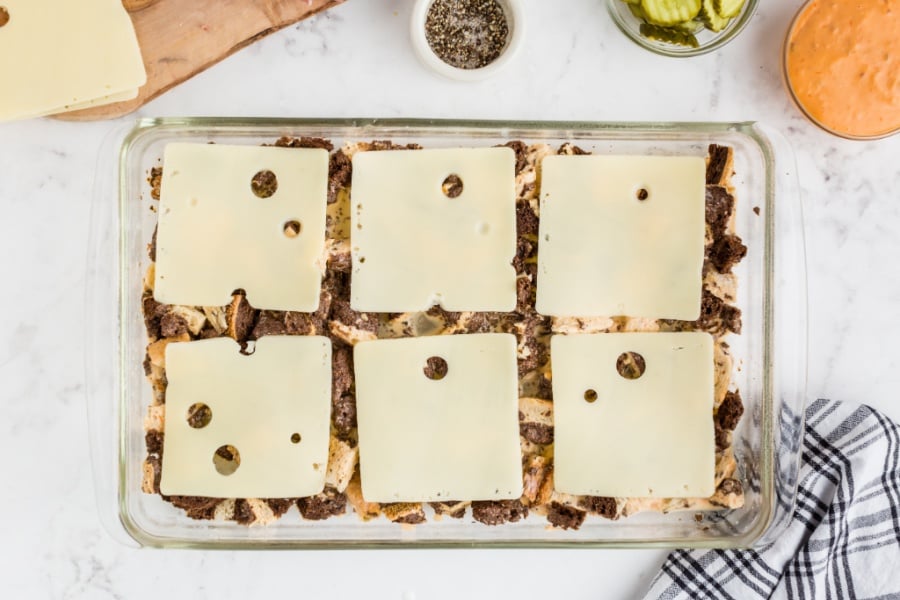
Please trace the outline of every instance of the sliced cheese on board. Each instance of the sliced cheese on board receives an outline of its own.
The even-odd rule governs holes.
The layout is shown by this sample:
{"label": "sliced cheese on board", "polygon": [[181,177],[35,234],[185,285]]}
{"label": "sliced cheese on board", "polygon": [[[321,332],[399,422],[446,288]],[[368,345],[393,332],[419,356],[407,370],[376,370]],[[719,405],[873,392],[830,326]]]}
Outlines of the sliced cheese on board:
{"label": "sliced cheese on board", "polygon": [[82,0],[78,2],[47,0],[2,0],[10,19],[0,30],[0,70],[5,82],[0,91],[0,120],[12,120],[62,112],[135,97],[138,89],[146,82],[146,73],[132,23],[120,0]]}

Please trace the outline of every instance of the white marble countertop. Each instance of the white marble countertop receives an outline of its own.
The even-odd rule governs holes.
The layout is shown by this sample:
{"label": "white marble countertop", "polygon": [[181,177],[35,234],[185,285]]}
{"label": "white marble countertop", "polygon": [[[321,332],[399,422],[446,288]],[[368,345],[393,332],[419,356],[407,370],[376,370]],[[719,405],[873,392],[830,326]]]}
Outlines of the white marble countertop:
{"label": "white marble countertop", "polygon": [[[326,117],[427,117],[600,120],[761,120],[783,131],[795,147],[806,211],[809,260],[810,318],[809,396],[868,403],[900,420],[900,351],[890,340],[900,339],[900,277],[894,261],[900,256],[900,136],[872,143],[849,142],[825,134],[806,122],[790,103],[782,87],[779,60],[782,38],[800,0],[764,3],[746,32],[717,54],[686,60],[660,58],[635,46],[615,29],[600,0],[525,1],[529,30],[522,53],[508,69],[489,81],[471,85],[441,80],[420,66],[411,52],[406,28],[410,2],[399,0],[352,0],[332,11],[255,44],[149,104],[140,114]],[[0,407],[0,455],[4,456],[5,493],[0,496],[0,595],[7,598],[272,597],[282,595],[409,600],[473,598],[631,598],[645,588],[665,555],[662,551],[433,551],[262,553],[136,550],[114,542],[100,526],[91,482],[84,396],[85,281],[88,226],[94,168],[100,144],[116,123],[65,123],[45,119],[0,126],[0,278],[6,291],[0,302]]]}

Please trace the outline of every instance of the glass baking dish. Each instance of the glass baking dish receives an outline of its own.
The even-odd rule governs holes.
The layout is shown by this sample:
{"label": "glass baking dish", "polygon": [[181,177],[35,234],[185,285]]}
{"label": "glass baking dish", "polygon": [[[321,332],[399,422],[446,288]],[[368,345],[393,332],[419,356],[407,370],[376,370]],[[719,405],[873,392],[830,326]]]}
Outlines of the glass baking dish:
{"label": "glass baking dish", "polygon": [[[775,539],[792,511],[796,490],[806,386],[806,281],[802,218],[792,151],[782,135],[758,123],[639,123],[452,121],[351,119],[341,120],[168,118],[140,120],[128,129],[114,132],[104,146],[97,169],[89,262],[87,381],[95,482],[103,520],[116,537],[131,544],[160,547],[273,548],[450,547],[746,547]],[[736,229],[750,250],[738,267],[738,305],[743,311],[743,333],[728,337],[734,355],[733,384],[741,390],[746,411],[733,440],[746,499],[743,508],[707,513],[696,522],[694,512],[640,513],[614,522],[590,515],[578,531],[549,529],[543,517],[532,516],[519,522],[490,528],[467,518],[434,520],[410,528],[382,519],[364,522],[352,513],[322,521],[304,521],[293,511],[268,526],[246,526],[227,521],[195,521],[157,496],[141,492],[141,465],[145,455],[143,419],[152,394],[141,367],[147,341],[141,313],[141,283],[148,265],[147,249],[157,217],[149,208],[148,170],[159,165],[165,144],[176,141],[251,144],[271,142],[284,135],[329,138],[338,148],[345,141],[391,140],[398,143],[417,142],[424,147],[487,146],[512,140],[559,145],[568,141],[594,153],[620,154],[705,155],[708,143],[732,146],[735,151]]]}

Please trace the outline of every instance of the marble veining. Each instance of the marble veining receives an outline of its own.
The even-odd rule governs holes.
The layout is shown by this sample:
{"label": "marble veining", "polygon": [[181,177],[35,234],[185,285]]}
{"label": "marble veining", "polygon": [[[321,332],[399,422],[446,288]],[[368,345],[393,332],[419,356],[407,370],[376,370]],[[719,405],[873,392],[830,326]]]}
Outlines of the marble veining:
{"label": "marble veining", "polygon": [[[809,397],[830,397],[871,404],[900,420],[896,391],[900,384],[900,318],[900,279],[895,261],[900,255],[900,136],[867,143],[844,141],[814,128],[793,107],[782,87],[779,54],[788,23],[801,1],[764,2],[745,33],[718,53],[688,60],[661,58],[634,46],[615,28],[599,0],[525,1],[529,32],[519,58],[495,78],[472,85],[443,80],[419,65],[406,35],[410,2],[399,0],[350,0],[336,9],[262,40],[152,102],[135,116],[199,115],[327,117],[369,116],[605,120],[760,120],[782,131],[794,145],[806,213],[810,304]],[[631,598],[646,586],[662,559],[662,551],[516,551],[464,552],[254,553],[139,550],[113,540],[100,524],[90,469],[84,379],[87,249],[95,167],[103,139],[127,126],[131,118],[116,122],[66,123],[46,119],[0,125],[0,279],[3,283],[0,316],[0,456],[4,457],[5,494],[0,495],[0,598],[247,598],[306,591],[310,598],[351,596],[393,600],[498,597]],[[98,202],[102,210],[115,210],[113,197]]]}

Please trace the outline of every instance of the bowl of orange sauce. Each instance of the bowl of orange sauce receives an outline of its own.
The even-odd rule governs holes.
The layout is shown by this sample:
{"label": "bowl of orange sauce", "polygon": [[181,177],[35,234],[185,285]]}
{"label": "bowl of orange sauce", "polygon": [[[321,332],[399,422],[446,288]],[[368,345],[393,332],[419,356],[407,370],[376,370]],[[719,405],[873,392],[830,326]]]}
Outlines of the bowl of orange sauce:
{"label": "bowl of orange sauce", "polygon": [[814,123],[830,133],[850,139],[875,139],[892,135],[900,130],[900,0],[809,0],[799,11],[789,29],[784,46],[783,69],[786,84],[796,105]]}

